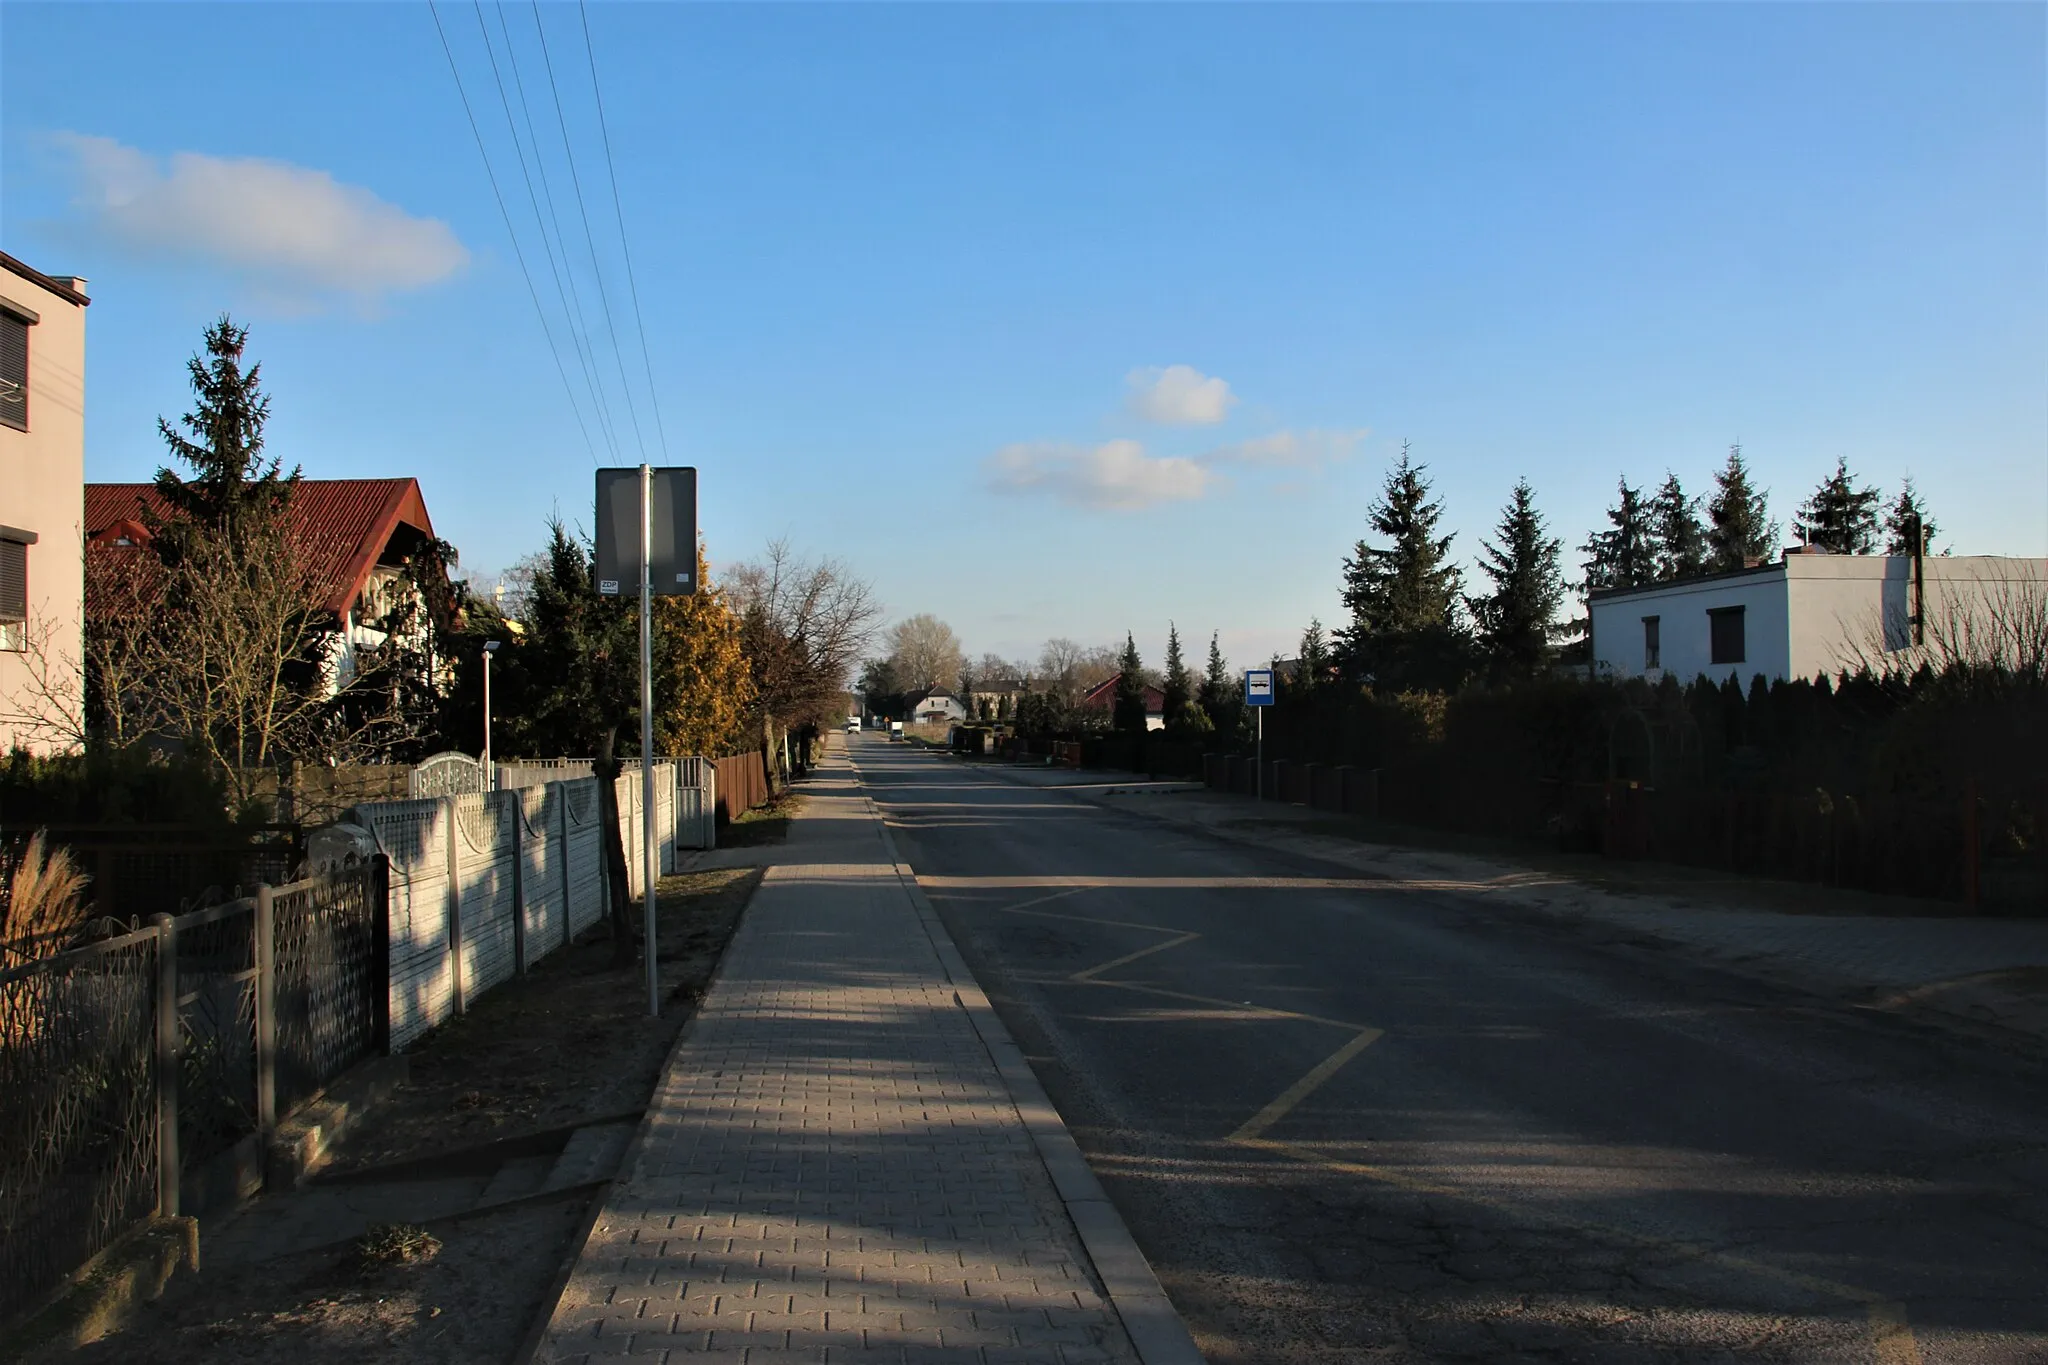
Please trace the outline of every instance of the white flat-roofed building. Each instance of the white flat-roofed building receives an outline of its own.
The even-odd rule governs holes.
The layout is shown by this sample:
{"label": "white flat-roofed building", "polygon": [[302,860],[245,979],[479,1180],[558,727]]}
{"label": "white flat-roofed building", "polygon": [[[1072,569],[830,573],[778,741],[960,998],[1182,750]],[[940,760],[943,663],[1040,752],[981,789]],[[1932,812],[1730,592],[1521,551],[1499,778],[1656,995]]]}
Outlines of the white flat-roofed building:
{"label": "white flat-roofed building", "polygon": [[1984,628],[1996,616],[2039,606],[2048,591],[2048,559],[1989,556],[1927,556],[1916,562],[1912,556],[1840,556],[1801,549],[1788,551],[1781,560],[1753,568],[1642,587],[1595,592],[1590,599],[1594,672],[1600,676],[1692,679],[1807,678],[1857,670],[1861,665],[1915,667],[1929,649],[1928,638],[1973,629],[1980,644],[1989,638]]}

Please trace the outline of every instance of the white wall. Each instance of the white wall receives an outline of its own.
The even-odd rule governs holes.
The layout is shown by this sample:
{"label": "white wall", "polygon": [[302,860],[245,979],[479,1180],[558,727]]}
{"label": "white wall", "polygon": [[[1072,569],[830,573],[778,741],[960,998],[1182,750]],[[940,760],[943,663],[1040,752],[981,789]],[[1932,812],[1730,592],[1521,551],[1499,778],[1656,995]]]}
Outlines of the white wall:
{"label": "white wall", "polygon": [[[1769,679],[1836,675],[1863,665],[1917,667],[1908,618],[1912,609],[1911,560],[1903,556],[1837,556],[1794,553],[1778,564],[1747,573],[1667,585],[1592,602],[1596,671],[1618,677],[1645,676],[1642,617],[1660,616],[1662,671],[1688,683],[1703,672],[1717,682],[1732,674],[1744,682],[1758,672]],[[1925,558],[1925,611],[1934,632],[1946,622],[1983,622],[1999,600],[2048,593],[2048,560],[1985,556]],[[1746,607],[1746,659],[1742,665],[1711,666],[1707,609],[1737,605]]]}
{"label": "white wall", "polygon": [[[1593,649],[1597,673],[1618,677],[1671,675],[1686,684],[1703,674],[1718,682],[1732,675],[1745,684],[1755,673],[1770,678],[1785,676],[1791,657],[1786,586],[1782,565],[1746,573],[1677,583],[1592,602]],[[1712,664],[1708,610],[1739,606],[1745,609],[1745,658],[1740,664]],[[1643,617],[1660,617],[1661,670],[1645,675]]]}
{"label": "white wall", "polygon": [[[1853,670],[1864,663],[1917,667],[1909,619],[1913,607],[1911,561],[1907,556],[1788,556],[1788,584],[1793,634],[1793,677]],[[1924,559],[1926,617],[1936,634],[1959,618],[1982,618],[1997,600],[2010,594],[2048,590],[2048,559],[1987,556],[1933,556]]]}

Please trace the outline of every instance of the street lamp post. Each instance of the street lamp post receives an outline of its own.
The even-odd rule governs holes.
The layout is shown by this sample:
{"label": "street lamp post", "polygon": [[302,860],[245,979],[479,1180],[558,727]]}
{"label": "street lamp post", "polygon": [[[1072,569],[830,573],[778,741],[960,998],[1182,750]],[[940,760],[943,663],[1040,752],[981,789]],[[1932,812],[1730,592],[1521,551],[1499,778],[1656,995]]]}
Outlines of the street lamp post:
{"label": "street lamp post", "polygon": [[502,642],[495,640],[486,640],[483,645],[483,737],[482,760],[486,790],[495,790],[495,773],[492,761],[491,728],[491,696],[490,683],[492,658]]}

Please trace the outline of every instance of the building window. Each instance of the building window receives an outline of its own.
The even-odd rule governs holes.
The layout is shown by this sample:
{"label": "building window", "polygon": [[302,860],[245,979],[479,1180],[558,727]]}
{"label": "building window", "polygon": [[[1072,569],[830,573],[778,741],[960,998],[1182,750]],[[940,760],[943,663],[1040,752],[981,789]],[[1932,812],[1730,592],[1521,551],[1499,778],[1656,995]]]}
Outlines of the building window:
{"label": "building window", "polygon": [[0,311],[0,424],[26,431],[28,427],[28,322],[7,312]]}
{"label": "building window", "polygon": [[27,595],[27,548],[34,535],[0,528],[0,650],[21,651],[26,648]]}
{"label": "building window", "polygon": [[1738,606],[1709,610],[1711,662],[1716,665],[1744,663],[1746,659],[1744,615],[1745,608]]}
{"label": "building window", "polygon": [[1661,668],[1660,630],[1660,616],[1647,616],[1642,619],[1644,635],[1644,671],[1657,670]]}

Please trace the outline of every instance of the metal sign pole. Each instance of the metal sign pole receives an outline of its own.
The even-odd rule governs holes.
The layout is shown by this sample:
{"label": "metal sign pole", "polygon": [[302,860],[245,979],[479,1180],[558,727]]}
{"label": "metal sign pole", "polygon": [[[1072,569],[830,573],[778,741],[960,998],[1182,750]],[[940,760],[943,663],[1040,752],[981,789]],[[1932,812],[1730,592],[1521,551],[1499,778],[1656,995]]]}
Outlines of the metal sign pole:
{"label": "metal sign pole", "polygon": [[1263,721],[1264,709],[1273,704],[1275,691],[1273,669],[1249,669],[1244,674],[1244,703],[1253,709],[1255,716],[1255,800],[1264,801]]}
{"label": "metal sign pole", "polygon": [[652,568],[652,468],[644,463],[640,467],[640,588],[641,778],[644,938],[649,1014],[657,1018],[660,1012],[657,943],[656,939],[658,850],[654,841],[652,632],[651,627]]}

